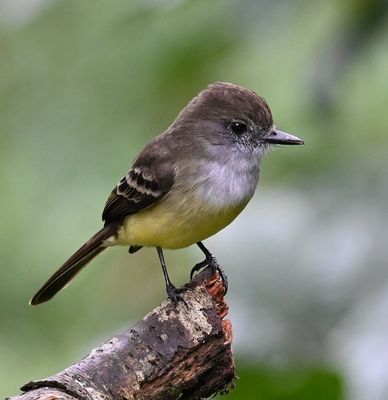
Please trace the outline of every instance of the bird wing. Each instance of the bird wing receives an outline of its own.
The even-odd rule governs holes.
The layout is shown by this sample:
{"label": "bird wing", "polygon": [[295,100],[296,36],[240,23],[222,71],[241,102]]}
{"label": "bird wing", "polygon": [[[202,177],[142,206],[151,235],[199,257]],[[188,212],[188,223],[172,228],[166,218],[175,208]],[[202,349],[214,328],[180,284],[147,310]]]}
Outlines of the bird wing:
{"label": "bird wing", "polygon": [[128,215],[136,213],[150,206],[163,197],[170,189],[174,181],[174,172],[172,166],[164,163],[159,168],[152,170],[148,167],[142,166],[135,166],[121,179],[109,197],[103,211],[102,218],[106,225],[124,218]]}

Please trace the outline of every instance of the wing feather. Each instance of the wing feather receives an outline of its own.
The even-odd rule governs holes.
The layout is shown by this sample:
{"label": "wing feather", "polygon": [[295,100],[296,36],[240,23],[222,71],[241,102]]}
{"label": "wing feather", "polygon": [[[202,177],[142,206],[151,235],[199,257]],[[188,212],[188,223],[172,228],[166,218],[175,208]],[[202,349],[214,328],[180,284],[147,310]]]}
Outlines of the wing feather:
{"label": "wing feather", "polygon": [[136,166],[129,171],[118,183],[107,200],[102,216],[103,221],[107,224],[113,221],[120,219],[137,212],[152,205],[166,194],[173,184],[174,176],[172,167],[168,168],[160,168],[158,172],[152,172],[149,168]]}

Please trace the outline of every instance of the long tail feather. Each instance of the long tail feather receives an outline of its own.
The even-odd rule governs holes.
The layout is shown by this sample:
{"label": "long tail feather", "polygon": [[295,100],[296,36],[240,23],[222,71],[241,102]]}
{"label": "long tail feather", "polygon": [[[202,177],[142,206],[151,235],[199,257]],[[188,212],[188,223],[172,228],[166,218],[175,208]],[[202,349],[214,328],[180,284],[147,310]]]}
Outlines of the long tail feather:
{"label": "long tail feather", "polygon": [[49,279],[33,297],[30,301],[30,305],[36,305],[45,302],[49,300],[69,283],[83,267],[87,265],[93,258],[104,250],[103,242],[117,232],[117,225],[107,225],[98,232],[91,238],[66,261]]}

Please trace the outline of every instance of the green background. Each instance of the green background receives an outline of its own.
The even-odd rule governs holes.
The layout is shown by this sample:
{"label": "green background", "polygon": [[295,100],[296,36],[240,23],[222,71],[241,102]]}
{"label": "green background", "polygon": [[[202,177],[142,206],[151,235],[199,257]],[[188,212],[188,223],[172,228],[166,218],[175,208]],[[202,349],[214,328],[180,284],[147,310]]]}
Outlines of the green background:
{"label": "green background", "polygon": [[[323,399],[382,400],[388,398],[388,274],[387,270],[388,120],[388,39],[387,4],[383,1],[252,1],[161,1],[0,0],[0,162],[1,196],[0,219],[1,261],[0,298],[0,396],[13,395],[24,382],[55,373],[88,353],[90,349],[139,319],[166,296],[156,252],[148,248],[130,257],[124,247],[106,251],[52,302],[34,308],[27,305],[29,298],[69,255],[101,227],[100,214],[107,196],[145,143],[168,126],[183,106],[210,82],[220,80],[241,84],[266,97],[279,128],[305,139],[306,146],[277,149],[264,160],[259,191],[242,215],[231,226],[206,242],[228,273],[230,284],[228,300],[234,330],[238,375],[237,388],[226,397],[233,399]],[[185,283],[191,266],[203,258],[195,247],[165,254],[175,283]]]}

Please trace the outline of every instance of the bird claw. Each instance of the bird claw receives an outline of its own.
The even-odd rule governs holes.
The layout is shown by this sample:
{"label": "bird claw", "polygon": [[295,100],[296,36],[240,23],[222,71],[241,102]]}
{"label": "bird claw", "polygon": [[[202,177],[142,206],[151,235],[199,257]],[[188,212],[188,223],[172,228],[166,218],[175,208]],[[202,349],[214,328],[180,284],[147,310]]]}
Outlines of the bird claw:
{"label": "bird claw", "polygon": [[206,259],[205,260],[195,265],[192,269],[190,275],[190,279],[192,280],[195,273],[198,272],[208,266],[212,268],[214,272],[219,274],[221,278],[224,288],[224,294],[225,296],[228,290],[228,280],[226,275],[222,268],[218,263],[215,257],[211,255],[212,256],[206,257]]}
{"label": "bird claw", "polygon": [[166,287],[168,297],[174,304],[175,305],[180,301],[184,303],[188,310],[189,307],[182,295],[182,293],[186,291],[188,289],[184,288],[177,288],[172,284],[171,284]]}

